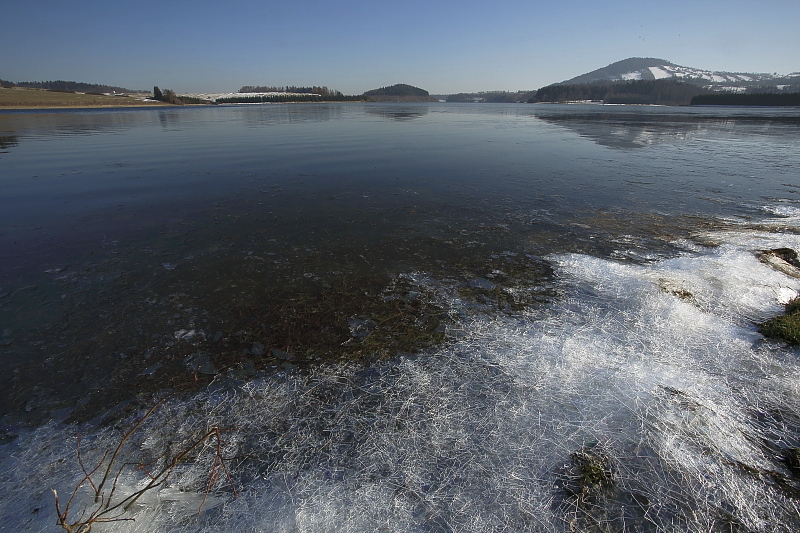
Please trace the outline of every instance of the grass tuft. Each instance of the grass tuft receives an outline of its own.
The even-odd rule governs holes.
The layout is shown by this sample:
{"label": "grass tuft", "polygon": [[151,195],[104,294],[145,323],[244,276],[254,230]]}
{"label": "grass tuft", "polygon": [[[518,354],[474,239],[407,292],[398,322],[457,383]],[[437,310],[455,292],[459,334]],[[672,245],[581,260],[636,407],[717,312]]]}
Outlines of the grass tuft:
{"label": "grass tuft", "polygon": [[772,318],[761,324],[758,331],[763,335],[767,337],[780,339],[792,345],[796,345],[800,344],[800,297],[796,297],[786,304],[784,314]]}

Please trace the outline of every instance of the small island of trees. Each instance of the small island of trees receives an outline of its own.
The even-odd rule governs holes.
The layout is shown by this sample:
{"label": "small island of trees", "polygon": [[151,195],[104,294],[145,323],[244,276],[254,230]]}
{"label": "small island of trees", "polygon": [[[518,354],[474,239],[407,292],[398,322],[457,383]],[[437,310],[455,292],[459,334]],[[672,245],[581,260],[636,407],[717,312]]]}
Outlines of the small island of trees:
{"label": "small island of trees", "polygon": [[377,89],[366,91],[363,95],[367,101],[378,102],[405,101],[403,102],[420,101],[437,101],[437,99],[430,96],[429,92],[423,89],[406,84],[395,84],[395,85],[384,87]]}
{"label": "small island of trees", "polygon": [[406,84],[395,84],[395,85],[367,91],[363,94],[366,96],[404,96],[427,97],[429,96],[428,91]]}

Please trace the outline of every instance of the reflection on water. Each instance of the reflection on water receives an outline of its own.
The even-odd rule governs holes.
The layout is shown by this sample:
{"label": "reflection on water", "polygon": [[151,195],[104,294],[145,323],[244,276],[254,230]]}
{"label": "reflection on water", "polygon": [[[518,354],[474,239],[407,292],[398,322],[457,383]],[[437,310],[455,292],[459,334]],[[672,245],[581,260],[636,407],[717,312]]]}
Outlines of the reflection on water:
{"label": "reflection on water", "polygon": [[294,123],[326,122],[342,116],[348,112],[348,106],[335,104],[270,104],[248,105],[238,105],[137,109],[43,110],[26,112],[14,111],[0,112],[0,149],[12,147],[31,139],[52,139],[61,136],[105,134],[157,125],[164,131],[195,130],[231,123],[244,124],[255,127]]}
{"label": "reflection on water", "polygon": [[182,116],[179,110],[158,110],[158,120],[164,130],[179,130]]}
{"label": "reflection on water", "polygon": [[17,135],[5,135],[0,137],[0,153],[6,152],[8,148],[16,146],[18,144]]}
{"label": "reflection on water", "polygon": [[583,137],[591,140],[600,145],[613,148],[628,149],[642,148],[656,143],[687,139],[692,135],[713,125],[699,123],[695,120],[682,122],[674,120],[674,117],[656,117],[651,120],[641,120],[638,116],[633,120],[625,117],[603,114],[579,115],[566,117],[552,116],[544,116],[538,117],[547,122],[568,128]]}
{"label": "reflection on water", "polygon": [[0,112],[0,137],[14,136],[18,142],[33,138],[51,138],[66,135],[87,135],[119,131],[151,123],[154,117],[154,110],[146,109],[138,110],[117,109],[113,110],[81,110],[77,111],[45,110],[24,112],[18,111],[10,111]]}
{"label": "reflection on water", "polygon": [[549,103],[546,107],[537,107],[535,113],[536,117],[546,122],[565,127],[600,145],[620,149],[636,149],[658,143],[685,140],[698,133],[719,130],[729,130],[744,126],[753,134],[768,134],[781,135],[800,126],[800,118],[792,115],[775,116],[769,111],[750,110],[749,114],[734,110],[711,111],[700,108],[685,109],[648,107],[633,111],[627,106],[609,111],[609,106],[591,106],[595,109],[587,110],[586,106],[569,113],[554,111]]}
{"label": "reflection on water", "polygon": [[375,104],[365,107],[365,111],[371,115],[387,119],[398,121],[408,121],[423,117],[429,113],[429,107],[421,105],[395,104]]}
{"label": "reflection on water", "polygon": [[269,126],[281,124],[288,124],[322,122],[329,121],[341,116],[347,112],[347,106],[338,104],[238,104],[216,108],[215,111],[221,115],[237,121],[243,119],[248,126]]}

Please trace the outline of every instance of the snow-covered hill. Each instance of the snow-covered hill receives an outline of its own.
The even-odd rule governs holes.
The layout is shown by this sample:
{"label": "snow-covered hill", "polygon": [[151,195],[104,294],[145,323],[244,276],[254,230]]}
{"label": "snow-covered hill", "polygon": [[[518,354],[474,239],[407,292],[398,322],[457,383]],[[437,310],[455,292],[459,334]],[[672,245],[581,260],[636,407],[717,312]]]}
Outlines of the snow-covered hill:
{"label": "snow-covered hill", "polygon": [[761,73],[738,73],[706,70],[676,65],[666,60],[655,58],[629,58],[563,82],[561,84],[571,84],[638,80],[675,79],[699,85],[711,90],[722,90],[743,92],[757,88],[776,90],[800,90],[800,71],[785,75]]}

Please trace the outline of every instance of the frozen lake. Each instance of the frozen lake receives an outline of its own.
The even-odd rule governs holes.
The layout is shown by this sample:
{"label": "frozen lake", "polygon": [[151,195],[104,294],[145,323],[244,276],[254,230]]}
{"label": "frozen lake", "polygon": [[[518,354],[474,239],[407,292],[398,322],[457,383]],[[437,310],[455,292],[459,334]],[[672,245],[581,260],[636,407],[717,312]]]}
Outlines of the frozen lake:
{"label": "frozen lake", "polygon": [[[84,477],[76,456],[79,434],[84,465],[91,469],[133,421],[166,394],[174,393],[122,447],[126,462],[157,462],[216,426],[230,476],[216,476],[213,446],[181,464],[163,486],[150,491],[105,531],[797,531],[800,437],[800,379],[797,348],[759,335],[758,324],[779,313],[800,288],[800,280],[758,261],[761,250],[800,247],[800,110],[536,105],[386,104],[288,104],[189,108],[0,113],[0,354],[6,371],[0,376],[0,509],[24,530],[54,531],[53,487],[66,496]],[[134,470],[119,479],[118,495],[145,483],[142,470]],[[74,514],[91,502],[88,491],[77,491]]]}

